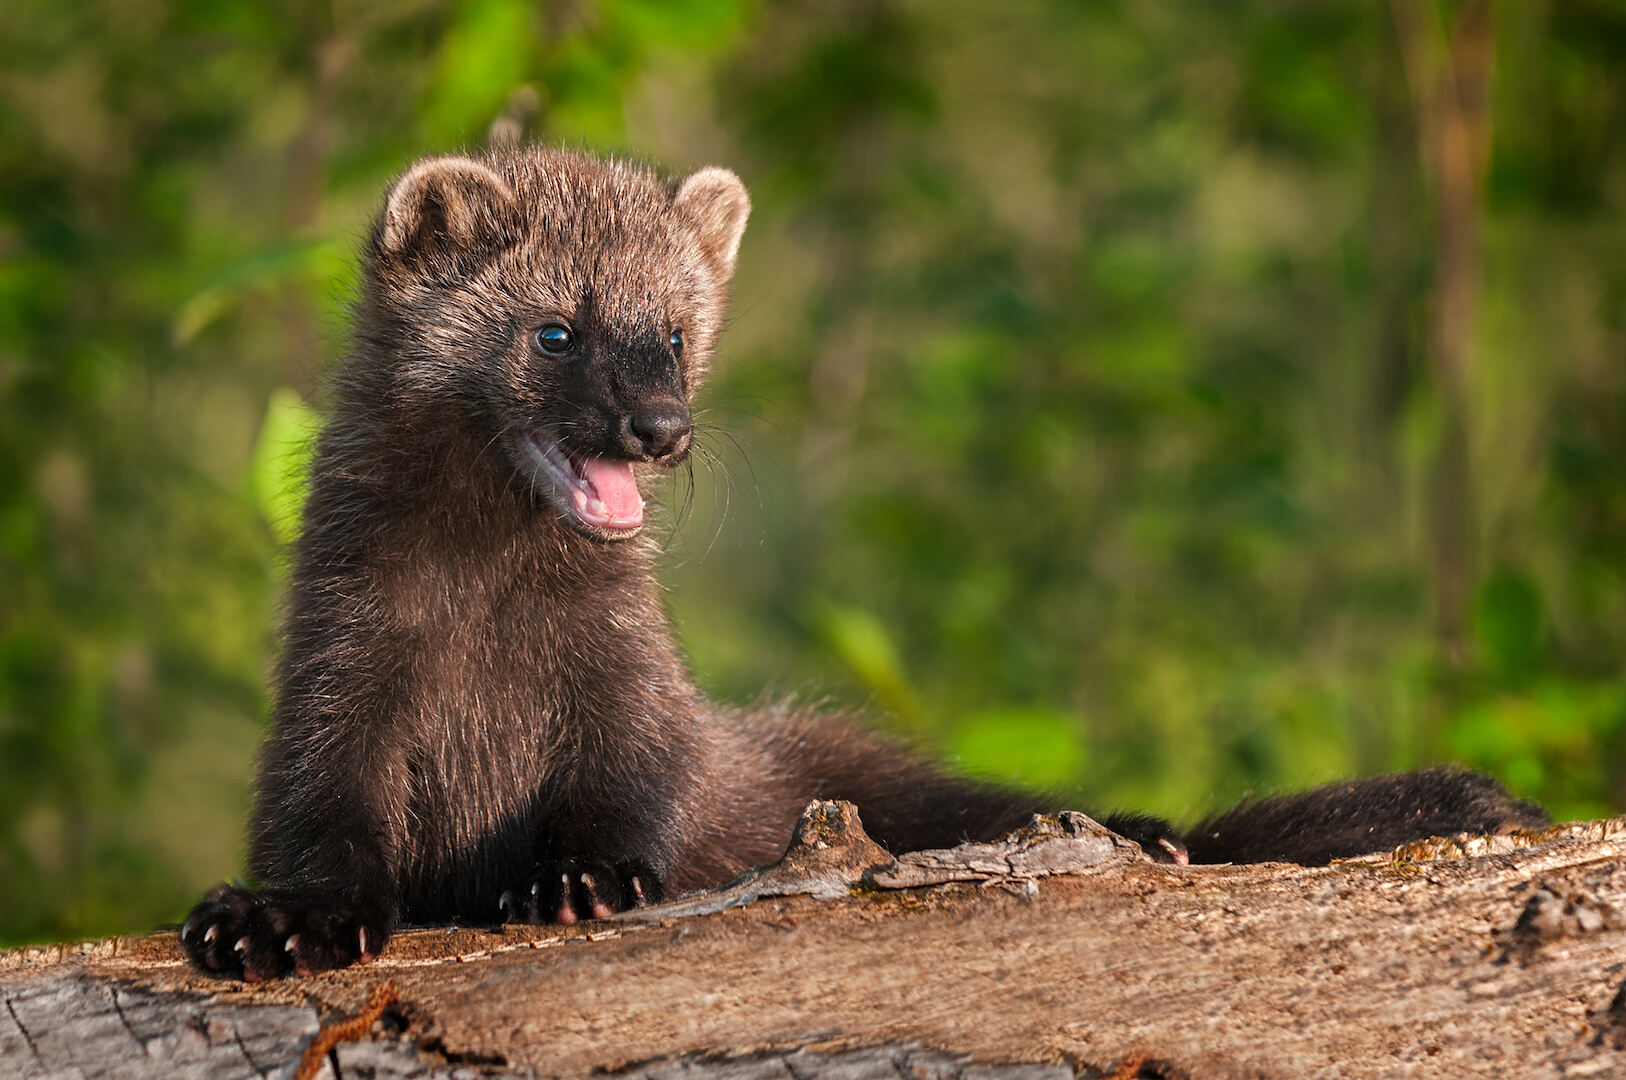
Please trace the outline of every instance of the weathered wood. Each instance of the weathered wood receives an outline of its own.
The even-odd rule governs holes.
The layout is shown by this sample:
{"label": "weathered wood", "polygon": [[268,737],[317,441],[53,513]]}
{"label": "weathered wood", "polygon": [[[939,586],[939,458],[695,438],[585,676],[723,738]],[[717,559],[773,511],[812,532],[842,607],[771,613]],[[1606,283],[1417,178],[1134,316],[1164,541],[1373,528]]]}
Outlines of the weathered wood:
{"label": "weathered wood", "polygon": [[403,999],[372,1031],[373,1041],[341,1044],[332,1057],[343,1077],[587,1076],[607,1071],[652,1080],[1062,1080],[1076,1076],[1626,1076],[1626,819],[1573,825],[1531,835],[1433,841],[1330,867],[1178,867],[1154,863],[1080,814],[1038,821],[1004,843],[892,858],[869,842],[845,806],[814,806],[785,861],[716,893],[611,920],[566,927],[414,930],[398,936],[378,961],[362,968],[259,986],[205,978],[187,967],[172,933],[0,952],[0,1077],[287,1077],[321,1024],[354,1016],[372,988],[389,979]]}

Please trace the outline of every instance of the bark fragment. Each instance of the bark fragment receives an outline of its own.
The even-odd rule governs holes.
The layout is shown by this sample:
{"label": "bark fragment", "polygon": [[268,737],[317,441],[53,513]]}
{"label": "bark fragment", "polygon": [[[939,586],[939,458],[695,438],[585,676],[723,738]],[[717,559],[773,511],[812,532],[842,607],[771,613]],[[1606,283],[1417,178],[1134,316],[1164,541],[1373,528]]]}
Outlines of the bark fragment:
{"label": "bark fragment", "polygon": [[343,1077],[626,1076],[649,1080],[1058,1080],[1065,1077],[1180,1077],[1605,1076],[1626,1074],[1626,925],[1626,820],[1585,823],[1516,836],[1459,837],[1323,867],[1183,867],[1153,863],[1079,814],[1039,820],[1002,843],[893,858],[874,846],[844,806],[813,806],[785,860],[723,891],[625,918],[564,927],[434,928],[403,932],[372,966],[252,986],[203,976],[186,965],[173,933],[0,952],[0,1077],[287,1077],[322,1023],[354,1017],[373,988],[387,978],[400,990],[399,1023],[372,1026],[370,1041],[340,1044],[333,1053]]}

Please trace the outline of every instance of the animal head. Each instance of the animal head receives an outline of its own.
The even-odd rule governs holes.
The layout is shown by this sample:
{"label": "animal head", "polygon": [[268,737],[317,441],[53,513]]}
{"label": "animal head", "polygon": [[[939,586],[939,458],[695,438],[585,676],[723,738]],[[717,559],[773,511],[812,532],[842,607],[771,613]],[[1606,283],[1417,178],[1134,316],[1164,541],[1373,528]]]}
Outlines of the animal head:
{"label": "animal head", "polygon": [[723,325],[729,280],[751,204],[743,184],[730,170],[708,167],[672,183],[634,165],[563,151],[530,147],[481,157],[437,156],[418,161],[392,185],[371,233],[366,260],[367,316],[360,331],[389,361],[392,399],[408,408],[455,401],[505,453],[507,463],[572,529],[598,540],[636,536],[644,518],[633,464],[676,465],[686,457],[692,440],[692,403]]}

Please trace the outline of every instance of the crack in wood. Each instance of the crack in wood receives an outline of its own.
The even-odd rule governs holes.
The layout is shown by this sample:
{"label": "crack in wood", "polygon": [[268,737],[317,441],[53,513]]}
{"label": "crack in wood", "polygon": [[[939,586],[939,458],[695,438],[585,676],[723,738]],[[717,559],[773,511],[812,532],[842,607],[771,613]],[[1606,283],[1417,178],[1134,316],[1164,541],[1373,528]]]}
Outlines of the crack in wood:
{"label": "crack in wood", "polygon": [[12,998],[8,996],[5,1000],[6,1006],[14,1024],[20,1033],[34,1058],[43,1062],[43,1058],[39,1050],[27,1028],[22,1022],[14,1006]]}
{"label": "crack in wood", "polygon": [[116,984],[109,986],[110,996],[116,1015],[134,1042],[139,1046],[144,1057],[151,1057],[151,1051],[146,1041],[136,1031],[127,1017],[119,999],[119,989]]}
{"label": "crack in wood", "polygon": [[231,1032],[235,1045],[251,1069],[259,1076],[263,1078],[269,1077],[269,1071],[259,1065],[243,1040],[239,1029],[234,1022],[231,1026]]}
{"label": "crack in wood", "polygon": [[971,1056],[914,1045],[881,1045],[826,1052],[806,1048],[738,1054],[714,1052],[651,1061],[595,1075],[615,1076],[629,1080],[778,1080],[787,1075],[792,1080],[1032,1080],[1072,1080],[1081,1076],[1100,1077],[1101,1072],[1057,1063],[984,1061]]}
{"label": "crack in wood", "polygon": [[458,1051],[448,1048],[443,1039],[436,1035],[418,1040],[415,1044],[415,1052],[421,1057],[430,1059],[449,1066],[472,1066],[478,1068],[505,1068],[508,1064],[507,1058],[502,1054],[471,1051]]}

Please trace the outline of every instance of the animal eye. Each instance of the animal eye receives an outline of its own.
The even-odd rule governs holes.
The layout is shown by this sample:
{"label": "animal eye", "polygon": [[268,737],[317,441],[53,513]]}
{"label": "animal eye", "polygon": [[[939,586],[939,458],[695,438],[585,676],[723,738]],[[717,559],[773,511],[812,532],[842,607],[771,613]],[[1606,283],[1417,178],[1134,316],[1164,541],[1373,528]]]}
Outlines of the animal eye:
{"label": "animal eye", "polygon": [[565,353],[571,350],[575,343],[574,335],[567,327],[557,324],[549,324],[538,329],[535,336],[538,347],[545,352],[556,355]]}
{"label": "animal eye", "polygon": [[681,355],[684,343],[682,330],[678,328],[672,330],[669,338],[669,342],[675,354]]}

